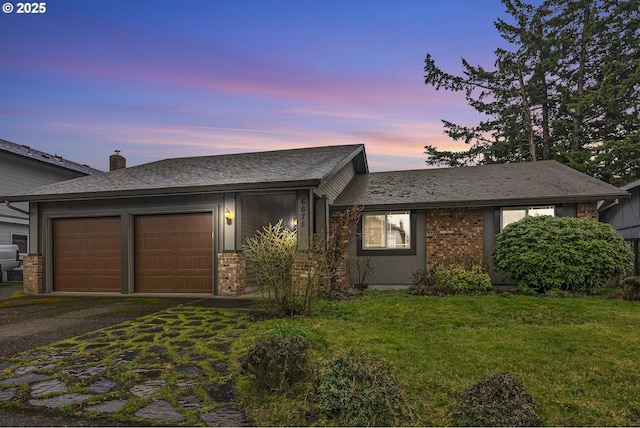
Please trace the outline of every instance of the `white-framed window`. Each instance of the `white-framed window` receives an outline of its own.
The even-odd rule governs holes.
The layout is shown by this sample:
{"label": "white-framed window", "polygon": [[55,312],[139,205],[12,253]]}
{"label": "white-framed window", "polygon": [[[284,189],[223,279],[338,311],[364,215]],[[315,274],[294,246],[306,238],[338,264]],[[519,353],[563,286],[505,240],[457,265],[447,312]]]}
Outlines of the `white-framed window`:
{"label": "white-framed window", "polygon": [[412,238],[411,233],[411,214],[408,210],[398,212],[386,212],[364,213],[363,216],[362,250],[406,250],[411,249]]}
{"label": "white-framed window", "polygon": [[555,216],[555,206],[533,206],[531,207],[510,207],[501,209],[501,231],[509,224],[530,216],[541,216],[545,215],[550,216]]}

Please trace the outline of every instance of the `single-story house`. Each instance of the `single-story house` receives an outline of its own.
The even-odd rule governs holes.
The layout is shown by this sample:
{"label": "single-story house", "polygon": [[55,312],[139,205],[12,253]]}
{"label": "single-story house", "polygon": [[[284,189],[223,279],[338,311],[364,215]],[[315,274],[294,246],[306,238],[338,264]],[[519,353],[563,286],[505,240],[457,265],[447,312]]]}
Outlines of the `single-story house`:
{"label": "single-story house", "polygon": [[364,207],[357,243],[350,249],[353,257],[369,256],[375,275],[371,284],[408,285],[415,270],[460,254],[480,253],[489,259],[495,236],[505,224],[525,216],[543,214],[596,218],[598,200],[628,197],[628,193],[553,161],[459,168],[369,173],[364,145],[345,145],[201,157],[168,159],[41,187],[2,198],[14,202],[29,201],[32,250],[25,267],[25,289],[33,294],[64,291],[130,293],[202,293],[218,295],[239,295],[245,293],[245,260],[242,254],[243,241],[267,224],[282,220],[286,227],[298,229],[298,248],[307,249],[314,234],[327,234],[339,212],[355,205]]}
{"label": "single-story house", "polygon": [[[27,189],[52,183],[64,181],[79,177],[104,173],[101,171],[72,161],[60,155],[47,153],[26,145],[17,144],[0,138],[0,194],[17,194]],[[14,244],[18,246],[21,254],[27,254],[30,248],[29,241],[29,220],[27,203],[18,203],[14,205],[6,205],[3,200],[0,206],[0,244]],[[5,274],[12,280],[20,280],[22,271],[16,270]]]}
{"label": "single-story house", "polygon": [[640,180],[637,180],[620,187],[620,190],[628,192],[631,198],[625,199],[610,199],[601,201],[598,206],[600,214],[600,221],[611,224],[622,236],[629,244],[635,253],[634,274],[636,275],[640,274]]}

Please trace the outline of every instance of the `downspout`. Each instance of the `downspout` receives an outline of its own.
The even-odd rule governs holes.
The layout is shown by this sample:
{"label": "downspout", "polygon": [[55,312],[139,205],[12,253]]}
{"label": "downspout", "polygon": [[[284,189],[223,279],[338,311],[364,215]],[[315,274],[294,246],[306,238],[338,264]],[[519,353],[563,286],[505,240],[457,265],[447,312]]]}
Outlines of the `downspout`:
{"label": "downspout", "polygon": [[612,207],[619,204],[619,199],[617,198],[610,203],[603,207],[598,208],[598,213],[599,213],[603,212]]}
{"label": "downspout", "polygon": [[29,211],[24,210],[20,208],[14,206],[9,203],[11,202],[7,200],[6,202],[5,200],[5,205],[9,208],[13,210],[17,211],[28,216],[30,215]]}

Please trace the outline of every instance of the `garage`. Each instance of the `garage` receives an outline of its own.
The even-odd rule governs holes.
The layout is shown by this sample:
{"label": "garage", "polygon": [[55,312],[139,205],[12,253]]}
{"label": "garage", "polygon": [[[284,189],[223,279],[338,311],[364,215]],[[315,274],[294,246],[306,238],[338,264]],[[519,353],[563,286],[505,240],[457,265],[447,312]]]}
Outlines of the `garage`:
{"label": "garage", "polygon": [[107,292],[121,292],[121,250],[120,217],[101,217],[99,218],[70,218],[53,220],[54,274],[54,291]]}
{"label": "garage", "polygon": [[135,293],[213,293],[213,228],[212,213],[199,213],[155,215],[143,215],[135,217]]}

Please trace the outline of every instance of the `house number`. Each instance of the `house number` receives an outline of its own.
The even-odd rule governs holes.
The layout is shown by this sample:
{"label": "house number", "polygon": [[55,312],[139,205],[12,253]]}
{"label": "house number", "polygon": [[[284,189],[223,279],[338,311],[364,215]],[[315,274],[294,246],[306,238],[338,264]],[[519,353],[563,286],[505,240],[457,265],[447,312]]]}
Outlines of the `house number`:
{"label": "house number", "polygon": [[302,228],[306,227],[307,207],[307,199],[305,198],[301,198],[300,201],[300,217],[299,226]]}

